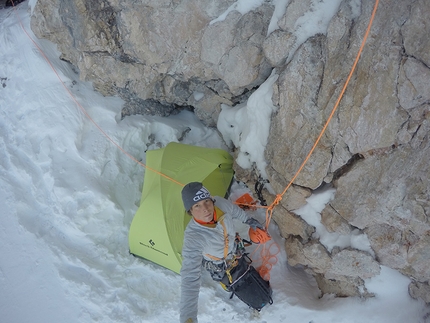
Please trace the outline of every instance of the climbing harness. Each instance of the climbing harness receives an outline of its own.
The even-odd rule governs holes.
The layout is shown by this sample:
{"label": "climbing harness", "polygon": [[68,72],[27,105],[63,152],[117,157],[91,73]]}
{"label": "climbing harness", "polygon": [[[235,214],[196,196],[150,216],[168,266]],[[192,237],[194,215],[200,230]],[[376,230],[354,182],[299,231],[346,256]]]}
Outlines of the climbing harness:
{"label": "climbing harness", "polygon": [[223,278],[227,275],[236,267],[238,263],[238,259],[239,259],[243,256],[245,251],[244,247],[236,244],[234,252],[221,259],[207,254],[205,256],[213,260],[203,259],[202,263],[204,268],[209,272],[213,280],[221,282]]}
{"label": "climbing harness", "polygon": [[214,260],[223,260],[219,263],[214,263],[213,261],[203,260],[203,267],[208,270],[213,280],[218,281],[225,291],[231,292],[230,299],[235,295],[250,307],[258,311],[260,311],[265,305],[273,303],[272,296],[272,290],[269,281],[263,278],[252,265],[252,261],[245,249],[246,247],[251,245],[251,242],[241,238],[236,232],[235,243],[235,248],[233,253],[221,259],[209,255],[205,255]]}
{"label": "climbing harness", "polygon": [[265,305],[273,303],[272,292],[269,281],[263,279],[261,276],[251,264],[252,261],[246,252],[235,255],[234,260],[225,271],[225,274],[220,282],[221,286],[227,291],[231,293],[230,299],[235,295],[250,307],[258,311],[260,311]]}

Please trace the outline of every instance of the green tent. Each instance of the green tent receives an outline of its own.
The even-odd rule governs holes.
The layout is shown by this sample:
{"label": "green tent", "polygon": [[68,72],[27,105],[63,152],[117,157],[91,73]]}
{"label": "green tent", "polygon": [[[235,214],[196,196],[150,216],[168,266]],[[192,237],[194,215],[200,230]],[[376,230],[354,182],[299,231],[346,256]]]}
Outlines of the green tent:
{"label": "green tent", "polygon": [[[179,273],[182,262],[181,254],[184,230],[190,219],[183,206],[181,195],[181,190],[185,184],[196,181],[201,182],[210,191],[212,195],[225,196],[233,177],[232,158],[225,150],[192,146],[171,142],[164,148],[146,152],[146,162],[147,168],[145,172],[141,203],[132,221],[129,233],[129,247],[132,254],[146,259]],[[162,176],[157,171],[169,177]]]}

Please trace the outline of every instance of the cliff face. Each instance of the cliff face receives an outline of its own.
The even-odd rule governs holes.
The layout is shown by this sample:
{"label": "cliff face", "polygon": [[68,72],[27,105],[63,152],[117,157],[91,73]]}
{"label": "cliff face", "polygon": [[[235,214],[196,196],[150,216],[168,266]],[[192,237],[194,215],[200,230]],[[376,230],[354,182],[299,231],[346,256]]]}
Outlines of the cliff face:
{"label": "cliff face", "polygon": [[[32,18],[32,28],[36,35],[57,43],[63,59],[76,66],[82,79],[92,81],[96,89],[106,95],[120,95],[126,102],[122,115],[142,113],[167,115],[178,109],[192,108],[198,117],[210,127],[216,124],[221,104],[233,105],[244,102],[275,68],[279,76],[274,85],[273,102],[278,109],[273,116],[266,154],[268,179],[274,191],[281,192],[299,167],[329,115],[349,72],[367,26],[374,2],[343,0],[324,33],[315,35],[305,40],[296,38],[299,22],[313,5],[312,1],[291,0],[284,15],[278,22],[278,30],[267,32],[275,8],[267,3],[244,15],[232,10],[223,21],[213,21],[235,1],[183,0],[144,1],[122,0],[82,1],[38,0]],[[430,302],[430,202],[429,166],[430,90],[430,8],[425,0],[407,1],[384,1],[380,2],[375,20],[358,65],[339,107],[324,136],[305,168],[288,191],[274,215],[284,237],[290,265],[303,265],[315,276],[322,291],[343,295],[368,295],[362,287],[363,280],[379,273],[379,264],[394,268],[411,278],[410,294]],[[322,222],[328,231],[341,234],[366,233],[374,253],[370,254],[352,248],[328,250],[313,234],[314,228],[292,212],[302,206],[311,190],[330,182],[337,190],[334,198],[321,213]],[[237,168],[237,175],[252,179],[253,171]],[[265,191],[267,200],[273,198]]]}
{"label": "cliff face", "polygon": [[[237,12],[232,12],[226,21],[211,25],[208,23],[231,5],[234,1],[108,1],[74,1],[44,0],[37,3],[32,21],[32,28],[37,36],[47,38],[58,44],[63,59],[69,61],[79,69],[81,78],[93,82],[96,89],[106,95],[119,94],[127,103],[123,111],[124,115],[143,113],[166,115],[179,108],[194,107],[197,115],[209,125],[215,126],[221,103],[231,105],[240,102],[243,93],[262,83],[272,70],[266,61],[261,46],[266,34],[268,21],[273,11],[273,7],[263,6],[243,16]],[[202,99],[196,100],[194,93],[203,94]]]}

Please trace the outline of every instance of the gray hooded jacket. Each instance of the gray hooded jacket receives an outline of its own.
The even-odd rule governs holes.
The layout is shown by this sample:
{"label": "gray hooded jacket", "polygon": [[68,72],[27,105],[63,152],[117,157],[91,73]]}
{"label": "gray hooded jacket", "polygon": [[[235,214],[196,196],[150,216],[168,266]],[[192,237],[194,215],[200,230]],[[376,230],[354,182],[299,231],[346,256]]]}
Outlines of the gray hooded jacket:
{"label": "gray hooded jacket", "polygon": [[236,205],[221,197],[214,197],[215,202],[215,206],[225,213],[218,221],[215,227],[209,227],[199,224],[192,218],[185,230],[182,254],[181,283],[180,320],[181,323],[197,323],[198,299],[203,258],[212,262],[212,260],[207,254],[222,259],[224,256],[225,243],[223,223],[225,227],[228,238],[228,250],[229,254],[234,252],[236,231],[233,222],[233,218],[237,218],[242,222],[246,222],[249,218],[245,212]]}

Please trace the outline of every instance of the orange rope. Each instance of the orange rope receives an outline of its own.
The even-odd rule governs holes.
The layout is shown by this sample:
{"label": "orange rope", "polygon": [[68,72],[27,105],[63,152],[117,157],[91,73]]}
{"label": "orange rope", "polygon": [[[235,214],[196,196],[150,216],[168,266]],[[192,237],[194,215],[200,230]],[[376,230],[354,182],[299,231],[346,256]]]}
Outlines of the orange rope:
{"label": "orange rope", "polygon": [[[252,251],[250,256],[256,263],[256,269],[259,273],[261,277],[267,281],[271,280],[270,279],[270,273],[272,268],[278,261],[277,255],[280,251],[280,247],[274,240],[270,240],[270,241],[264,244],[257,245],[257,248]],[[261,248],[259,256],[255,256],[256,252]]]}
{"label": "orange rope", "polygon": [[[333,108],[325,124],[310,151],[299,168],[282,193],[278,194],[272,204],[266,207],[266,221],[265,226],[267,231],[272,217],[274,207],[278,205],[281,201],[283,196],[291,186],[302,170],[317,146],[336,111],[352,76],[357,64],[371,29],[379,2],[379,0],[376,0],[371,16],[370,20],[358,52],[345,83]],[[271,268],[278,261],[276,256],[279,252],[279,246],[273,241],[267,249],[264,245],[260,253],[262,265],[257,269],[261,277],[269,281]],[[274,244],[278,249],[276,253],[272,253],[270,250]],[[259,245],[253,253],[261,246]],[[241,205],[250,206],[245,204]]]}
{"label": "orange rope", "polygon": [[185,185],[168,176],[146,165],[138,160],[133,156],[129,153],[117,143],[97,124],[83,107],[77,100],[73,94],[65,84],[62,80],[60,76],[55,68],[38,44],[34,40],[29,34],[25,28],[19,16],[16,11],[16,8],[12,0],[14,12],[16,16],[23,31],[36,47],[55,74],[64,88],[72,99],[80,109],[81,111],[110,142],[115,146],[123,153],[132,160],[138,164],[151,171],[181,186]]}
{"label": "orange rope", "polygon": [[310,151],[301,165],[282,193],[277,195],[273,203],[267,208],[266,215],[266,229],[267,229],[271,219],[274,207],[279,204],[283,196],[293,183],[300,173],[309,159],[321,139],[333,116],[338,107],[341,100],[347,87],[354,72],[359,59],[371,29],[376,12],[380,0],[376,0],[374,6],[367,28],[360,47],[349,74],[344,85],[334,106],[326,122],[314,144]]}

